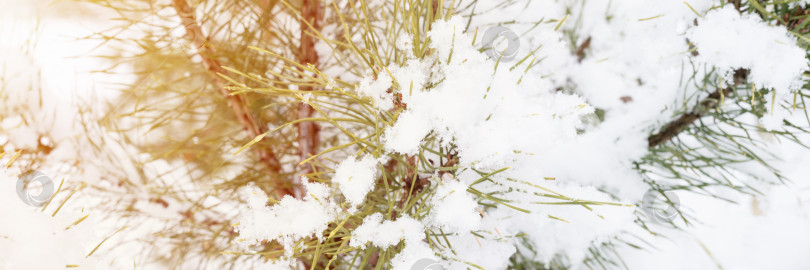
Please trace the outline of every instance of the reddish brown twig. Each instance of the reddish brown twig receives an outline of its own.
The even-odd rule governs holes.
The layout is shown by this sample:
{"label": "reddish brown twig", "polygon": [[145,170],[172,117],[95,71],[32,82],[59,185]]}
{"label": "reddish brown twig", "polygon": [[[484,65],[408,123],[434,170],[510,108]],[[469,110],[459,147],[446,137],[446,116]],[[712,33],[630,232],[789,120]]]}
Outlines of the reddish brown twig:
{"label": "reddish brown twig", "polygon": [[[732,87],[728,87],[724,89],[719,88],[708,96],[706,99],[702,100],[698,106],[691,111],[682,115],[673,121],[664,126],[659,132],[648,137],[648,147],[653,148],[672,139],[689,126],[693,124],[698,119],[716,107],[718,103],[717,101],[721,98],[721,94],[727,96],[732,93]],[[737,69],[734,74],[734,79],[733,88],[745,81],[748,73],[748,71],[743,69]]]}
{"label": "reddish brown twig", "polygon": [[[209,39],[203,32],[196,19],[195,13],[193,8],[189,6],[186,0],[173,0],[173,6],[179,17],[186,31],[186,36],[192,43],[206,68],[211,74],[217,87],[225,97],[229,106],[238,120],[250,137],[256,137],[266,132],[267,128],[259,124],[241,96],[237,95],[231,95],[231,91],[226,88],[226,83],[220,74],[227,76],[228,72],[224,69],[219,61],[215,59],[216,54],[215,49],[208,45]],[[258,154],[261,163],[265,165],[267,174],[272,177],[278,174],[281,170],[281,164],[271,149],[264,147],[254,147],[254,151]],[[286,182],[279,181],[276,186],[276,190],[279,196],[294,194]]]}
{"label": "reddish brown twig", "polygon": [[[313,30],[319,31],[322,12],[319,0],[303,0],[301,8],[300,37],[299,51],[297,57],[300,64],[305,65],[310,64],[317,65],[319,60],[315,45],[317,40],[310,31]],[[305,121],[297,124],[298,134],[298,145],[300,158],[302,161],[316,154],[319,137],[319,127],[315,122],[309,121]],[[311,118],[315,110],[309,104],[303,103],[298,104],[298,119]],[[300,173],[304,175],[312,172],[312,166],[304,165]],[[301,87],[300,90],[308,91],[313,90],[312,87]]]}
{"label": "reddish brown twig", "polygon": [[[406,177],[403,178],[403,188],[404,194],[396,206],[401,209],[405,206],[405,204],[412,196],[417,194],[430,184],[430,176],[420,176],[418,173],[418,167],[419,163],[416,157],[412,155],[405,158],[406,164]],[[454,167],[459,161],[456,153],[448,153],[446,156],[447,160],[440,167]],[[446,171],[441,171],[439,174],[440,177],[452,172]],[[395,215],[392,219],[396,219]]]}
{"label": "reddish brown twig", "polygon": [[584,59],[585,55],[585,51],[589,49],[591,41],[591,37],[589,37],[581,44],[580,44],[575,52],[575,54],[577,57],[578,62],[580,62]]}

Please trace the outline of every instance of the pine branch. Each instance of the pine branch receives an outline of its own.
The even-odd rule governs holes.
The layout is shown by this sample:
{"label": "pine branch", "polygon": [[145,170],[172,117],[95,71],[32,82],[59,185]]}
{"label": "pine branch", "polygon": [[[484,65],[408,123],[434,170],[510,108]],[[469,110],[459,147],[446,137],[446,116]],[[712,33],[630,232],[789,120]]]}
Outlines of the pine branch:
{"label": "pine branch", "polygon": [[744,69],[736,69],[734,75],[734,81],[733,86],[730,86],[724,89],[719,88],[704,99],[689,112],[682,115],[673,121],[664,126],[659,132],[648,137],[648,147],[653,148],[659,145],[667,142],[678,135],[678,134],[691,125],[697,120],[716,107],[721,96],[727,96],[732,93],[734,87],[736,87],[745,81],[748,73],[748,71]]}
{"label": "pine branch", "polygon": [[[249,136],[254,138],[267,132],[267,127],[259,124],[257,120],[253,115],[242,97],[238,95],[231,95],[231,91],[226,88],[226,83],[221,76],[229,74],[215,58],[216,52],[209,44],[209,39],[203,32],[195,17],[194,9],[188,5],[187,0],[173,0],[173,6],[180,19],[186,31],[185,35],[197,49],[197,55],[201,57],[202,61],[206,68],[212,76],[217,87],[225,97],[229,106]],[[266,173],[271,176],[276,175],[281,171],[281,165],[277,157],[269,147],[253,147],[259,156],[260,162],[264,164]],[[286,183],[277,183],[276,190],[279,196],[295,194],[290,188],[286,187]]]}
{"label": "pine branch", "polygon": [[[309,30],[311,28],[316,31],[320,31],[320,22],[322,14],[322,9],[318,0],[303,0],[301,8],[300,37],[298,60],[300,64],[305,65],[310,64],[317,65],[319,61],[317,52],[315,49],[315,44],[317,40]],[[298,134],[298,144],[300,159],[305,160],[311,156],[316,154],[319,137],[319,127],[315,122],[309,121],[305,121],[297,124]],[[298,106],[298,119],[312,118],[314,110],[309,104],[301,102]],[[312,171],[312,166],[305,166],[300,174],[305,175]],[[313,87],[301,87],[300,90],[307,91],[313,90]]]}

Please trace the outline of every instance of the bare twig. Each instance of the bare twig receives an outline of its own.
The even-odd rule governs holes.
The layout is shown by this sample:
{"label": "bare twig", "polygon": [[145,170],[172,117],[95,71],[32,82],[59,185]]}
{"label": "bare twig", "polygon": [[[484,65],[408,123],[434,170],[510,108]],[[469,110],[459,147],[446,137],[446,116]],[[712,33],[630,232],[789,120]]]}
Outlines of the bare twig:
{"label": "bare twig", "polygon": [[[229,106],[238,120],[250,137],[256,137],[266,132],[268,127],[260,125],[253,115],[242,97],[238,95],[231,95],[231,91],[226,88],[226,82],[219,76],[228,74],[219,61],[215,59],[216,51],[209,44],[209,38],[205,36],[201,28],[196,19],[194,9],[188,5],[187,0],[173,0],[173,6],[179,17],[186,31],[185,35],[192,43],[206,68],[211,74],[217,87],[225,97]],[[279,174],[281,170],[281,165],[277,157],[269,147],[254,147],[254,151],[258,154],[260,161],[265,165],[267,174],[272,177]],[[279,180],[276,190],[279,196],[294,194],[288,186],[286,182]]]}
{"label": "bare twig", "polygon": [[[319,32],[322,12],[319,0],[303,0],[301,8],[300,38],[299,51],[297,57],[300,64],[305,65],[310,64],[317,65],[319,61],[317,52],[315,48],[316,39],[310,31],[310,26]],[[298,144],[300,159],[304,160],[316,154],[319,137],[319,127],[315,122],[309,121],[305,121],[297,124],[298,134]],[[311,118],[315,110],[309,104],[303,103],[298,104],[298,119]],[[312,166],[306,165],[299,174],[305,175],[312,171]],[[308,91],[313,89],[310,87],[302,87],[300,90]]]}
{"label": "bare twig", "polygon": [[[659,132],[648,137],[648,147],[653,148],[672,139],[702,116],[716,107],[721,96],[727,96],[732,93],[733,90],[732,85],[724,89],[719,88],[704,99],[691,111],[682,115],[673,121],[664,126]],[[749,71],[742,69],[735,70],[733,88],[745,81]]]}
{"label": "bare twig", "polygon": [[589,49],[591,41],[591,37],[588,37],[577,49],[575,53],[575,54],[577,57],[578,62],[580,62],[584,59],[586,50]]}

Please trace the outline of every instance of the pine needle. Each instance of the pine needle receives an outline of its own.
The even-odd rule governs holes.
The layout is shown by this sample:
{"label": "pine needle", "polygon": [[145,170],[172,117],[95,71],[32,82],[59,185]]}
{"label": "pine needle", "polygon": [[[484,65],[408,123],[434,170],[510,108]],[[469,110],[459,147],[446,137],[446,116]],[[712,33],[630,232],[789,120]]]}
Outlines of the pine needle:
{"label": "pine needle", "polygon": [[[21,154],[23,150],[18,150],[10,159],[7,163],[6,166],[6,168],[10,168],[14,162]],[[5,153],[2,154],[5,155]]]}
{"label": "pine needle", "polygon": [[86,256],[86,258],[88,258],[96,252],[101,246],[106,241],[120,232],[130,227],[131,226],[126,226],[121,228],[112,234],[103,239],[100,243],[93,248]]}

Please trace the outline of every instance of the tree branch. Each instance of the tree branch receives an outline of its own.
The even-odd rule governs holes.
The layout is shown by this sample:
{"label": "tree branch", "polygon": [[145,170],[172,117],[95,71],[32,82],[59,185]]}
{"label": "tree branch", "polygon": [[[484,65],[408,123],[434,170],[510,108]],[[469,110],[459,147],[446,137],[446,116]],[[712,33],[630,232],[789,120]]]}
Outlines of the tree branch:
{"label": "tree branch", "polygon": [[[180,19],[186,31],[185,35],[192,43],[196,48],[197,52],[206,68],[212,76],[217,87],[226,99],[229,106],[238,120],[250,137],[254,138],[268,131],[266,126],[260,125],[251,112],[242,97],[238,95],[231,95],[231,93],[226,87],[226,82],[219,76],[229,74],[222,66],[220,62],[214,58],[216,54],[215,49],[208,45],[210,39],[203,32],[196,19],[195,12],[193,8],[189,6],[186,0],[173,0],[173,6]],[[277,157],[269,147],[253,147],[254,151],[258,154],[261,163],[265,165],[265,172],[270,176],[277,175],[281,170],[281,165]],[[294,194],[284,181],[279,181],[275,187],[279,196]]]}
{"label": "tree branch", "polygon": [[[315,49],[315,44],[317,40],[309,30],[309,25],[316,30],[320,30],[320,22],[322,9],[318,0],[303,0],[301,8],[300,37],[299,51],[297,57],[300,64],[305,65],[310,64],[317,65],[319,61],[318,55]],[[319,127],[315,122],[309,121],[305,121],[297,124],[298,134],[298,144],[300,159],[304,160],[316,154],[319,137]],[[298,106],[298,119],[311,118],[315,110],[309,104],[301,102]],[[305,165],[300,174],[304,175],[312,172],[312,166]],[[312,87],[301,87],[300,90],[307,91],[313,90]]]}
{"label": "tree branch", "polygon": [[[648,137],[648,147],[653,148],[661,144],[669,141],[685,129],[691,125],[697,120],[716,107],[721,96],[721,90],[723,96],[727,96],[732,93],[733,90],[732,85],[724,89],[719,88],[704,99],[690,112],[684,114],[666,125],[658,132]],[[734,79],[733,88],[745,81],[748,73],[748,71],[743,69],[736,69],[734,75]]]}

